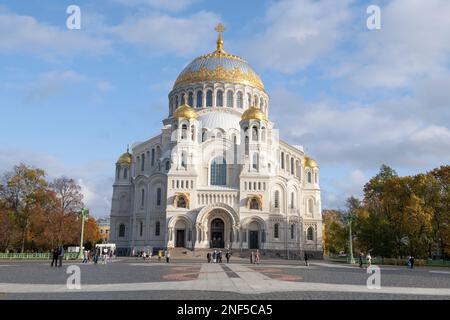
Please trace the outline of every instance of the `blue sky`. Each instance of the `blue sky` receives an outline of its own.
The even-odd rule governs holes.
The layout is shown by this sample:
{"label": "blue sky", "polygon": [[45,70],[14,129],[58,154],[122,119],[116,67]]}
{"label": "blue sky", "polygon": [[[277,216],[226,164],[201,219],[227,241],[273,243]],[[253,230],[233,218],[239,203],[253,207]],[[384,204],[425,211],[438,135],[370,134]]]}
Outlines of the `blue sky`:
{"label": "blue sky", "polygon": [[[65,175],[75,178],[82,185],[87,204],[96,217],[109,214],[115,160],[130,143],[147,139],[160,131],[161,121],[167,114],[167,95],[174,81],[185,65],[197,56],[214,50],[216,35],[213,26],[222,21],[227,27],[224,37],[226,50],[245,58],[261,76],[270,97],[270,117],[281,131],[281,138],[293,144],[300,144],[320,163],[323,208],[340,208],[348,195],[360,196],[363,184],[386,162],[402,174],[422,172],[450,162],[450,19],[450,2],[445,0],[340,1],[287,0],[273,1],[139,0],[62,1],[2,1],[0,7],[0,172],[10,170],[15,163],[23,162],[46,169],[50,177]],[[368,31],[366,9],[371,3],[381,7],[381,30]],[[68,30],[66,7],[72,4],[79,5],[82,15],[81,30]]]}

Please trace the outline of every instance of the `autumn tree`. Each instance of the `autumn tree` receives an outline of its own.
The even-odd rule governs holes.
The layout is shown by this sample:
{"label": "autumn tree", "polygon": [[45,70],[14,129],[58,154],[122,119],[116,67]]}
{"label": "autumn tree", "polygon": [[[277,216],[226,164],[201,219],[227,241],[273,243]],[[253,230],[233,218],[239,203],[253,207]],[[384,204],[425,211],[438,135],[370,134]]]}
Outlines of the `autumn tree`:
{"label": "autumn tree", "polygon": [[324,236],[323,234],[324,242],[324,250],[326,254],[336,254],[342,251],[345,251],[346,247],[347,239],[346,234],[346,229],[342,219],[342,213],[337,210],[324,210],[322,215],[323,219],[324,229]]}

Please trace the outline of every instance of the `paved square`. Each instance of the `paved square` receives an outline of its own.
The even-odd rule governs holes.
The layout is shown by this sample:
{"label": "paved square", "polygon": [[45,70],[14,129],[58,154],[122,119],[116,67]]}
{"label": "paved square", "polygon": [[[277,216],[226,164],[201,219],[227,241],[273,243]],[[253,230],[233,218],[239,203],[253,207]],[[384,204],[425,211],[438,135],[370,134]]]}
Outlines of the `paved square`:
{"label": "paved square", "polygon": [[194,299],[260,299],[440,299],[450,299],[450,269],[426,268],[408,269],[400,267],[381,267],[381,289],[370,289],[365,285],[369,276],[364,269],[347,265],[332,264],[322,261],[312,261],[308,267],[297,261],[268,260],[259,265],[241,261],[224,264],[203,263],[196,260],[182,260],[169,263],[122,258],[107,264],[90,264],[72,263],[80,268],[81,289],[67,289],[67,279],[72,275],[67,273],[69,263],[60,268],[53,268],[46,262],[1,262],[0,267],[0,299],[181,299],[185,300]]}

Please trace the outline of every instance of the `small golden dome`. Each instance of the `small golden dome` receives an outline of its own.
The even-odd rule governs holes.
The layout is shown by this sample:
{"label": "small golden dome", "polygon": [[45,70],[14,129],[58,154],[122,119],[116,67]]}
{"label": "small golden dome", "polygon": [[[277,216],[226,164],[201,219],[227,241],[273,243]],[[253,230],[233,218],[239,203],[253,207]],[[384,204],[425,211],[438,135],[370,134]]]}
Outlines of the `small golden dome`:
{"label": "small golden dome", "polygon": [[198,115],[196,110],[185,103],[177,108],[174,112],[173,117],[178,119],[182,118],[189,119],[197,119]]}
{"label": "small golden dome", "polygon": [[262,120],[267,121],[266,115],[258,108],[258,107],[254,106],[245,111],[242,115],[241,120]]}
{"label": "small golden dome", "polygon": [[304,161],[303,163],[305,167],[317,168],[318,166],[317,162],[313,159],[307,156],[305,156]]}
{"label": "small golden dome", "polygon": [[117,164],[124,165],[131,165],[132,161],[132,155],[127,151],[126,153],[122,154],[119,158],[117,162]]}

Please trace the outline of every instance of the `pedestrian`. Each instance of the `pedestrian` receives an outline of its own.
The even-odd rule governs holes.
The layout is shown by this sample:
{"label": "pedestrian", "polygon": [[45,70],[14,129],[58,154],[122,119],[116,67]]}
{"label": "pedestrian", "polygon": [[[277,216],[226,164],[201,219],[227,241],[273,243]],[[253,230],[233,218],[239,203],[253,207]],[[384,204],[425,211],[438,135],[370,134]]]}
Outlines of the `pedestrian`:
{"label": "pedestrian", "polygon": [[209,251],[207,254],[207,262],[210,263],[211,261],[211,255]]}
{"label": "pedestrian", "polygon": [[212,255],[213,263],[216,263],[217,261],[217,250],[214,250],[213,254]]}
{"label": "pedestrian", "polygon": [[222,263],[222,252],[220,249],[219,253],[218,257],[219,255],[219,263]]}
{"label": "pedestrian", "polygon": [[257,249],[255,255],[255,263],[258,264],[260,263],[260,254],[259,249]]}
{"label": "pedestrian", "polygon": [[166,257],[166,263],[170,263],[170,250],[166,250],[166,255],[165,253]]}
{"label": "pedestrian", "polygon": [[146,259],[146,254],[145,250],[142,254],[142,257],[145,262]]}
{"label": "pedestrian", "polygon": [[58,264],[58,256],[59,254],[58,249],[59,248],[55,247],[52,253],[52,258],[51,267],[53,267],[53,264],[56,268]]}
{"label": "pedestrian", "polygon": [[359,257],[359,267],[362,268],[363,266],[363,254],[364,253],[360,252]]}
{"label": "pedestrian", "polygon": [[229,263],[230,257],[230,253],[228,250],[225,255],[227,263]]}
{"label": "pedestrian", "polygon": [[162,255],[162,251],[160,250],[158,250],[158,262],[162,261],[161,260]]}
{"label": "pedestrian", "polygon": [[410,264],[410,268],[413,269],[414,265],[414,258],[412,255],[411,258],[409,260]]}
{"label": "pedestrian", "polygon": [[85,264],[83,263],[87,263],[88,257],[88,251],[86,250],[84,250],[83,255],[83,259],[82,263]]}
{"label": "pedestrian", "polygon": [[371,266],[371,262],[372,258],[370,254],[369,252],[366,258],[367,260],[367,266],[370,267]]}
{"label": "pedestrian", "polygon": [[62,246],[61,245],[60,250],[58,255],[59,263],[59,267],[62,267],[62,261],[64,257],[65,252],[64,251],[64,247]]}
{"label": "pedestrian", "polygon": [[250,256],[250,263],[253,264],[254,258],[254,253],[255,252],[251,251]]}
{"label": "pedestrian", "polygon": [[308,266],[308,256],[306,252],[304,254],[305,266]]}

